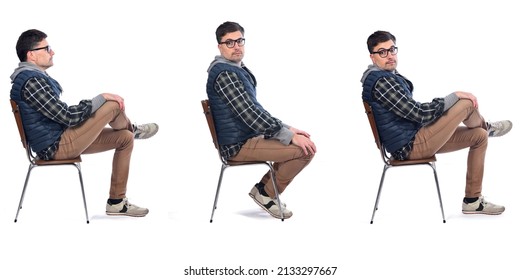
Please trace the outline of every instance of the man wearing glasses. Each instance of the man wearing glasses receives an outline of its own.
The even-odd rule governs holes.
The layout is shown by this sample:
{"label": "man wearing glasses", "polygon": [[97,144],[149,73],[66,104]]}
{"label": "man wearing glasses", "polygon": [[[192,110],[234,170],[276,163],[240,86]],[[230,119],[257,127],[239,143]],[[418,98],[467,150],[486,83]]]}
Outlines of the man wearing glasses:
{"label": "man wearing glasses", "polygon": [[[282,193],[300,171],[310,163],[316,151],[316,147],[307,132],[300,130],[283,123],[264,109],[257,99],[255,77],[242,61],[245,51],[244,28],[235,22],[225,22],[216,29],[216,36],[220,56],[215,57],[208,70],[207,93],[216,126],[220,154],[228,161],[273,161],[278,192]],[[251,190],[249,194],[257,204],[275,218],[288,218],[292,217],[292,212],[283,205],[278,205],[272,180],[268,171],[260,181]]]}
{"label": "man wearing glasses", "polygon": [[413,97],[413,83],[396,71],[398,61],[396,39],[391,33],[384,31],[376,31],[368,37],[367,45],[372,63],[364,73],[361,80],[363,87],[362,98],[372,106],[379,134],[385,147],[392,157],[399,160],[428,158],[438,153],[445,153],[468,148],[467,169],[465,195],[462,205],[462,212],[466,214],[486,214],[495,215],[500,214],[505,210],[505,206],[499,206],[485,200],[481,193],[485,155],[488,141],[488,137],[498,137],[506,134],[512,129],[512,122],[508,120],[496,122],[486,122],[479,112],[477,98],[471,93],[458,91],[450,94],[443,98],[435,98],[430,102],[417,102]]}
{"label": "man wearing glasses", "polygon": [[132,124],[125,113],[125,104],[123,98],[115,94],[105,93],[100,94],[91,99],[81,100],[78,105],[68,105],[60,99],[62,91],[60,84],[48,75],[46,70],[52,66],[54,53],[46,40],[47,35],[39,30],[31,29],[22,33],[17,41],[16,50],[20,61],[19,65],[11,76],[12,87],[10,96],[19,106],[26,135],[32,149],[40,159],[48,160],[55,159],[68,159],[77,157],[82,154],[98,153],[115,149],[112,166],[112,175],[109,196],[106,206],[106,215],[122,215],[140,217],[147,215],[148,209],[129,203],[126,197],[126,191],[130,160],[135,139],[146,139],[156,134],[158,130],[158,125],[154,123],[139,125]]}

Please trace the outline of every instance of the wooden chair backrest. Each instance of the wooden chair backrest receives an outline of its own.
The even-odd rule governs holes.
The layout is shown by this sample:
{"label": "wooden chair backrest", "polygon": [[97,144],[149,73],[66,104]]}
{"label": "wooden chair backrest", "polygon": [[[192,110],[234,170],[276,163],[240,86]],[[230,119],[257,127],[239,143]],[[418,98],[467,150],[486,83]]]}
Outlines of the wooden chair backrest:
{"label": "wooden chair backrest", "polygon": [[214,145],[217,150],[219,149],[218,141],[213,117],[209,103],[209,100],[206,99],[201,101],[202,109],[203,107],[203,112],[205,116],[207,121],[208,127],[210,131]]}
{"label": "wooden chair backrest", "polygon": [[382,145],[378,132],[375,120],[372,109],[368,102],[364,101],[363,101],[365,112],[369,121],[374,138],[375,141],[378,148],[379,149],[381,150],[382,146]]}
{"label": "wooden chair backrest", "polygon": [[19,133],[22,144],[25,149],[28,149],[28,146],[26,136],[24,130],[20,113],[19,108],[16,102],[12,99],[10,99],[10,101],[12,109]]}

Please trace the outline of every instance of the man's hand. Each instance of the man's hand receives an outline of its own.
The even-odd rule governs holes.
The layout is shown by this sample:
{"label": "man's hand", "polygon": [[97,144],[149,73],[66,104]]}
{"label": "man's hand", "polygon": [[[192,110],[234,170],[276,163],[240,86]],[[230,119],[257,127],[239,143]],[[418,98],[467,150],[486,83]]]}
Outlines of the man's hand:
{"label": "man's hand", "polygon": [[290,127],[289,130],[296,134],[302,135],[308,138],[310,138],[310,134],[302,130],[296,129],[298,128]]}
{"label": "man's hand", "polygon": [[119,106],[122,111],[125,109],[124,100],[121,96],[115,94],[107,93],[102,93],[102,96],[106,99],[104,100],[110,101],[114,101],[118,102]]}
{"label": "man's hand", "polygon": [[468,99],[472,101],[474,107],[477,108],[478,108],[478,102],[476,96],[468,92],[467,92],[458,91],[454,93],[460,98],[458,99]]}
{"label": "man's hand", "polygon": [[303,151],[305,155],[309,155],[310,154],[312,155],[316,153],[316,147],[314,143],[310,138],[310,134],[304,131],[291,127],[290,129],[294,134],[292,139],[292,143],[300,147]]}

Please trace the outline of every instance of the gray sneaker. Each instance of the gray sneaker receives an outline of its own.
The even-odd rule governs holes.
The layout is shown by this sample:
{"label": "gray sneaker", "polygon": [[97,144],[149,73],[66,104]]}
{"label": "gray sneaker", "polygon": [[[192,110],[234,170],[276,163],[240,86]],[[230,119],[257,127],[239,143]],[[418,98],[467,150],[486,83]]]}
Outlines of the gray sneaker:
{"label": "gray sneaker", "polygon": [[504,212],[506,207],[498,205],[485,201],[484,197],[482,195],[478,200],[472,203],[467,203],[463,202],[462,205],[462,212],[465,214],[481,214],[494,215],[498,215]]}
{"label": "gray sneaker", "polygon": [[134,135],[134,139],[147,139],[153,136],[158,132],[159,126],[155,123],[147,123],[149,124],[134,125],[136,124],[133,125]]}
{"label": "gray sneaker", "polygon": [[127,198],[123,198],[123,201],[117,204],[111,204],[107,203],[106,208],[106,214],[109,215],[120,215],[136,217],[143,217],[147,215],[149,211],[147,208],[143,208],[138,206],[134,204],[129,203]]}
{"label": "gray sneaker", "polygon": [[513,125],[511,121],[507,120],[503,120],[503,121],[492,122],[488,122],[487,125],[488,129],[488,136],[491,137],[497,137],[502,136],[506,134],[511,130]]}
{"label": "gray sneaker", "polygon": [[[263,196],[255,185],[250,191],[249,195],[258,205],[272,216],[278,219],[282,219],[280,208],[276,199],[273,199],[267,196]],[[287,206],[283,202],[282,204],[283,218],[290,218],[293,213],[285,207]]]}

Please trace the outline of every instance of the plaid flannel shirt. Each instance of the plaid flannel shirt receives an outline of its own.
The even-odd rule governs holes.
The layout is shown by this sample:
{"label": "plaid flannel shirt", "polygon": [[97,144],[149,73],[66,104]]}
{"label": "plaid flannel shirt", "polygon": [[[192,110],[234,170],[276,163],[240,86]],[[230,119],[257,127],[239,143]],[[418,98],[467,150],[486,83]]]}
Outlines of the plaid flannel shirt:
{"label": "plaid flannel shirt", "polygon": [[[412,96],[407,96],[405,90],[395,77],[383,77],[378,80],[374,89],[374,98],[385,108],[403,118],[424,126],[438,119],[444,113],[444,98],[434,98],[432,102],[422,103],[415,101]],[[413,139],[406,145],[392,154],[393,157],[399,160],[407,159],[408,156],[413,147]],[[411,84],[412,83],[402,76],[396,73],[396,74],[403,78],[406,82]]]}
{"label": "plaid flannel shirt", "polygon": [[[238,116],[243,123],[244,123],[254,131],[258,132],[258,135],[263,135],[267,139],[273,137],[282,127],[282,122],[276,118],[272,117],[267,111],[260,108],[254,104],[239,78],[237,74],[229,71],[223,71],[217,78],[215,84],[215,88],[218,95],[227,103],[234,114]],[[220,148],[220,152],[223,157],[227,159],[234,157],[240,150],[245,141],[244,141],[228,145],[222,145]]]}
{"label": "plaid flannel shirt", "polygon": [[[22,97],[29,106],[51,120],[61,124],[65,127],[70,127],[78,125],[90,117],[92,108],[91,100],[83,100],[77,105],[69,106],[58,98],[61,93],[55,94],[50,86],[44,78],[30,78],[26,83],[22,92]],[[57,142],[47,148],[37,153],[38,157],[45,160],[52,159],[58,147],[58,142]]]}

